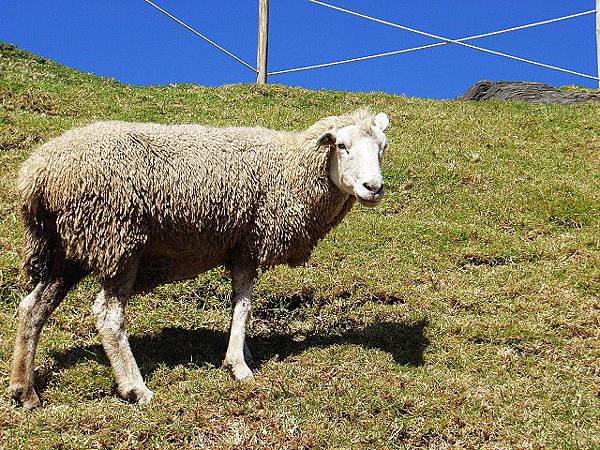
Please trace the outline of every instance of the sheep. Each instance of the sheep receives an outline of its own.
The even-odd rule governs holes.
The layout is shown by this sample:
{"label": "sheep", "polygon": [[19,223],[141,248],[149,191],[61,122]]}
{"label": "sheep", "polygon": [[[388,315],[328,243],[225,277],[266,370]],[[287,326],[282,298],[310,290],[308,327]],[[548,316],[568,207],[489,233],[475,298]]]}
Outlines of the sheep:
{"label": "sheep", "polygon": [[33,290],[21,301],[9,388],[13,397],[27,410],[41,405],[34,387],[33,370],[38,339],[44,323],[68,293],[85,275],[94,274],[102,285],[92,309],[103,346],[115,374],[119,395],[132,402],[147,404],[154,394],[147,388],[133,356],[124,329],[124,309],[128,297],[166,283],[192,278],[207,270],[223,265],[230,271],[232,283],[232,315],[229,341],[224,362],[237,380],[251,379],[253,375],[247,364],[251,357],[245,342],[245,328],[250,310],[253,286],[258,270],[281,264],[297,266],[306,262],[316,244],[349,213],[356,200],[369,207],[379,203],[384,193],[380,162],[388,143],[385,133],[389,120],[385,113],[374,114],[365,109],[342,115],[323,118],[302,132],[288,132],[259,128],[232,127],[216,128],[198,125],[169,125],[107,121],[73,129],[40,146],[21,167],[17,185],[22,201],[24,228],[23,270]]}

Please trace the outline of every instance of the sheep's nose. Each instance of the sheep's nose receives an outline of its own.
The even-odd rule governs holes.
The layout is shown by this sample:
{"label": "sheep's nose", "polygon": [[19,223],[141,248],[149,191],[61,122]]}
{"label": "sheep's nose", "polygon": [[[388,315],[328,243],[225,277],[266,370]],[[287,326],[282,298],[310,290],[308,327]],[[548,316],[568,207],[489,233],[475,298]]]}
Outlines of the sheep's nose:
{"label": "sheep's nose", "polygon": [[383,183],[380,181],[370,181],[368,182],[363,183],[364,187],[373,193],[378,193],[383,187]]}

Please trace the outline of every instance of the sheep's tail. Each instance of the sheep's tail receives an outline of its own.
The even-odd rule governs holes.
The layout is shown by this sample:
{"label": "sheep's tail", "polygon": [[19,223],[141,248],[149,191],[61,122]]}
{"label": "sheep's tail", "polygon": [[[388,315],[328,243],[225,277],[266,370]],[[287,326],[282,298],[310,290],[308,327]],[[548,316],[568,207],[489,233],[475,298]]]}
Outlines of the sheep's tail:
{"label": "sheep's tail", "polygon": [[49,215],[44,204],[42,188],[45,182],[45,162],[43,157],[34,155],[24,163],[19,174],[18,187],[21,198],[21,208],[24,225],[24,237],[22,251],[22,271],[31,288],[34,287],[43,279],[47,278],[52,265],[54,253],[54,232],[50,230],[54,228],[51,223]]}

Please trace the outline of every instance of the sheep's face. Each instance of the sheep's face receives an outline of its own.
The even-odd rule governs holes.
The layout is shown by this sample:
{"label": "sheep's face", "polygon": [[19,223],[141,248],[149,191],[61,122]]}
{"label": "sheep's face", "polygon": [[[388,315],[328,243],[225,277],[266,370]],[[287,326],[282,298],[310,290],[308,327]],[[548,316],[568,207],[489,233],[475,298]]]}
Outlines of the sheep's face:
{"label": "sheep's face", "polygon": [[361,204],[374,207],[382,198],[384,193],[384,184],[381,172],[381,160],[388,143],[387,138],[384,132],[389,124],[389,120],[386,114],[380,113],[374,117],[372,123],[352,125],[325,133],[318,141],[318,146],[327,146],[331,149],[330,164],[330,179],[341,191],[356,197]]}

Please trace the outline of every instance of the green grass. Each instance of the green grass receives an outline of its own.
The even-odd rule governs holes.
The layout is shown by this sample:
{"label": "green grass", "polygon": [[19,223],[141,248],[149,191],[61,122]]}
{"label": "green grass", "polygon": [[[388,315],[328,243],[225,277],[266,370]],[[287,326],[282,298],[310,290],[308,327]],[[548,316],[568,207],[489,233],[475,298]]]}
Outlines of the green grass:
{"label": "green grass", "polygon": [[249,327],[250,344],[257,362],[255,382],[240,386],[221,367],[229,319],[228,280],[223,270],[214,270],[192,281],[161,287],[149,295],[134,297],[128,308],[127,326],[134,352],[155,399],[148,407],[125,404],[116,397],[114,381],[94,329],[90,308],[98,285],[92,278],[84,281],[65,301],[45,327],[38,352],[37,376],[45,407],[28,414],[13,405],[5,393],[0,404],[0,437],[3,448],[422,448],[600,448],[600,110],[597,104],[572,106],[490,102],[431,101],[386,95],[316,91],[280,86],[231,85],[215,88],[186,85],[136,87],[72,70],[3,44],[0,51],[0,386],[6,391],[18,301],[27,293],[18,272],[22,228],[14,186],[18,167],[36,145],[72,127],[103,119],[181,123],[258,125],[298,131],[321,117],[368,105],[391,116],[390,147],[383,162],[388,196],[378,208],[355,207],[347,219],[318,246],[307,266],[296,269],[281,267],[262,274],[257,286],[253,319]]}

